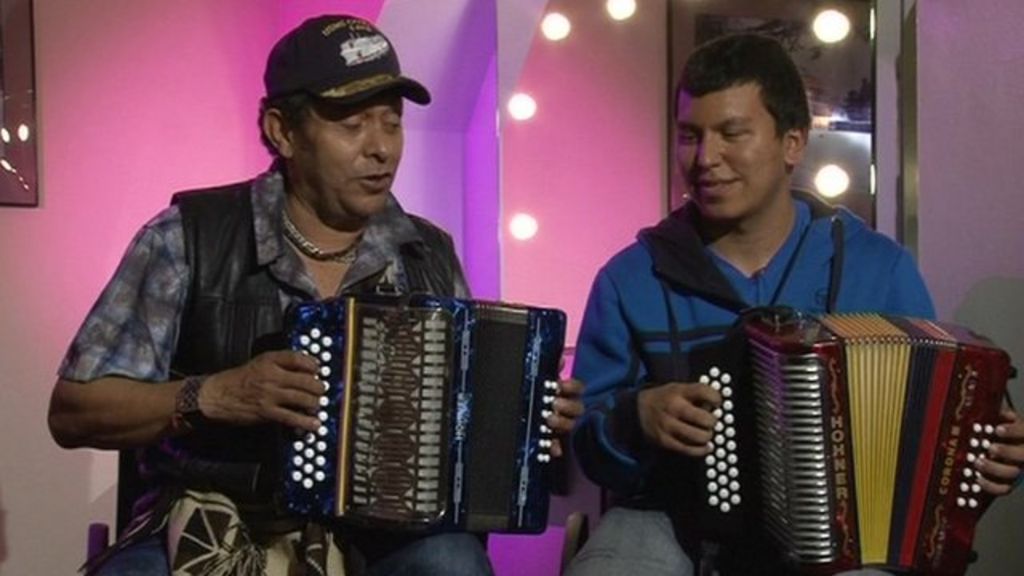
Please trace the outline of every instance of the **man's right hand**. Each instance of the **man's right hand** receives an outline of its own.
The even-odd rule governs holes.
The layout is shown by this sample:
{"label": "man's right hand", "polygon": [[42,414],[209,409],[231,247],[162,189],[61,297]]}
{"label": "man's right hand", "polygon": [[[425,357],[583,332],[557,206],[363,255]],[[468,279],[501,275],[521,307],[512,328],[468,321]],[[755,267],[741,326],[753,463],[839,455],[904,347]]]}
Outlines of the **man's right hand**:
{"label": "man's right hand", "polygon": [[721,395],[709,386],[686,383],[673,382],[641,390],[637,398],[639,420],[646,439],[653,444],[669,450],[696,457],[702,456],[708,453],[716,418],[711,412],[722,403]]}
{"label": "man's right hand", "polygon": [[199,406],[203,415],[213,421],[242,425],[274,422],[291,427],[315,431],[321,423],[315,416],[320,396],[323,392],[323,383],[316,378],[318,364],[311,356],[291,351],[274,351],[261,354],[242,366],[214,374],[208,377],[200,389]]}

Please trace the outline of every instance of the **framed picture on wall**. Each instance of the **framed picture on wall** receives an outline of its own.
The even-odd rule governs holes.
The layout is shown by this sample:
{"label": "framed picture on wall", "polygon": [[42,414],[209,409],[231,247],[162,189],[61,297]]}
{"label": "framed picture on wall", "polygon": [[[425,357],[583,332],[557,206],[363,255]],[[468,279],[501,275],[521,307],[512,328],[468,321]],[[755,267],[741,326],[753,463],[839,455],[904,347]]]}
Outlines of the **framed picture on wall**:
{"label": "framed picture on wall", "polygon": [[32,0],[0,0],[0,206],[38,206],[37,132],[33,47]]}

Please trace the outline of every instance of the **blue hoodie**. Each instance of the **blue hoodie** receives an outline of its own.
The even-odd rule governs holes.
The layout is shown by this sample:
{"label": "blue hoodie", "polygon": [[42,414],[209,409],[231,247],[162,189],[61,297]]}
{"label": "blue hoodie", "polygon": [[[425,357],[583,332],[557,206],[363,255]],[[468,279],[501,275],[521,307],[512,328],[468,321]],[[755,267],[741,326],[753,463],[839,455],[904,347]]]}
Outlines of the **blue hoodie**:
{"label": "blue hoodie", "polygon": [[723,339],[741,311],[755,306],[784,305],[809,313],[844,312],[870,312],[929,318],[934,316],[932,301],[910,253],[890,239],[874,231],[846,209],[832,207],[808,194],[794,191],[796,218],[788,239],[765,268],[749,278],[707,250],[695,228],[696,209],[689,204],[671,214],[656,226],[640,231],[636,242],[619,252],[598,272],[590,293],[576,349],[573,375],[585,383],[584,401],[586,409],[573,434],[573,447],[585,474],[597,484],[622,496],[642,497],[655,487],[650,471],[660,452],[645,442],[637,415],[636,394],[644,387],[674,381],[693,381],[687,355],[697,347]]}

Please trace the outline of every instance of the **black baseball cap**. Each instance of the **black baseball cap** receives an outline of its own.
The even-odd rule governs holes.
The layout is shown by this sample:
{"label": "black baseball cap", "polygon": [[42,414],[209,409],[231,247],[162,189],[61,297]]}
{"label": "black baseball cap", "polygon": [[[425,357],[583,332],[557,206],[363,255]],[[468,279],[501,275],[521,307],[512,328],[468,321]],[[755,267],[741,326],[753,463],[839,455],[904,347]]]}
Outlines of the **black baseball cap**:
{"label": "black baseball cap", "polygon": [[380,93],[392,91],[418,104],[425,105],[432,100],[429,91],[421,84],[402,75],[397,55],[392,44],[383,33],[370,22],[350,15],[324,15],[308,19],[280,39],[273,48],[268,58],[264,78],[267,100],[302,92],[336,100],[343,104],[354,104]]}

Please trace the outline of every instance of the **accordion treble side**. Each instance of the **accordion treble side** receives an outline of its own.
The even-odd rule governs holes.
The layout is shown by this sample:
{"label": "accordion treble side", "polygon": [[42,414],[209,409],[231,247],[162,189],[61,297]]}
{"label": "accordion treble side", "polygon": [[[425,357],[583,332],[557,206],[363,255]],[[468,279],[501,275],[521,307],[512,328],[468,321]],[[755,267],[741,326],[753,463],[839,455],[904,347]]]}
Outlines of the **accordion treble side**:
{"label": "accordion treble side", "polygon": [[976,523],[993,499],[979,488],[974,462],[982,458],[992,439],[1010,370],[1008,355],[988,341],[958,326],[917,319],[860,314],[811,317],[797,316],[780,322],[778,316],[764,315],[746,323],[760,458],[760,515],[779,548],[806,573],[827,573],[867,566],[953,575],[966,571]]}
{"label": "accordion treble side", "polygon": [[359,296],[302,304],[292,309],[288,321],[291,347],[317,358],[324,391],[318,416],[322,424],[316,432],[298,432],[285,443],[283,494],[286,507],[294,513],[399,529],[541,532],[547,524],[551,433],[544,422],[556,395],[559,364],[565,337],[565,314],[559,310],[461,299],[416,295],[403,297]]}

